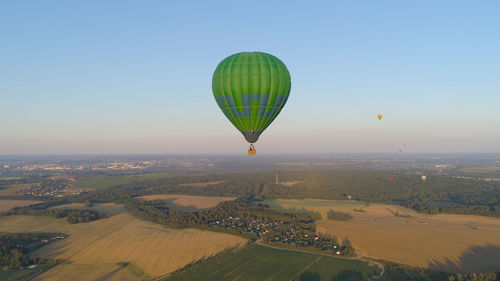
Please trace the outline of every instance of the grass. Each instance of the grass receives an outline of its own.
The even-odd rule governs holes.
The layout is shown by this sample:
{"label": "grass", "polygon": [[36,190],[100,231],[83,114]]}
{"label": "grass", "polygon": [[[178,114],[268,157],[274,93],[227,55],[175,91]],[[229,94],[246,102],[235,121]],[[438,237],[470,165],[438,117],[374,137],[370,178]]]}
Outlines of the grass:
{"label": "grass", "polygon": [[263,203],[268,204],[272,208],[279,211],[290,210],[307,210],[311,212],[318,213],[320,214],[322,219],[327,219],[328,217],[327,213],[334,206],[335,210],[342,212],[350,212],[354,208],[359,208],[366,207],[367,203],[362,201],[346,200],[335,200],[313,199],[266,199]]}
{"label": "grass", "polygon": [[202,209],[207,209],[215,207],[220,203],[226,201],[231,201],[236,199],[238,197],[226,197],[204,196],[180,195],[147,195],[145,196],[137,197],[148,201],[153,200],[164,200],[168,206],[174,209],[181,211],[196,211]]}
{"label": "grass", "polygon": [[[125,212],[111,217],[88,223],[70,225],[63,219],[57,219],[48,217],[16,216],[0,217],[0,229],[5,232],[58,232],[68,234],[67,238],[52,243],[33,252],[33,255],[51,258],[69,259],[72,263],[60,265],[44,273],[39,277],[53,280],[79,280],[83,276],[90,280],[97,280],[105,277],[120,280],[130,279],[135,280],[142,279],[144,275],[153,278],[170,273],[187,264],[198,259],[211,256],[222,250],[246,243],[245,239],[237,236],[193,229],[173,230],[157,224],[137,219]],[[116,263],[129,263],[125,268]]]}
{"label": "grass", "polygon": [[171,281],[198,280],[210,281],[213,280],[271,280],[280,281],[299,280],[303,274],[314,273],[321,275],[321,280],[331,280],[335,277],[343,272],[349,271],[353,272],[357,275],[362,276],[363,280],[367,280],[370,276],[378,274],[380,269],[376,267],[370,267],[366,262],[336,258],[309,253],[275,249],[257,245],[251,245],[242,249],[223,255],[212,258],[195,265],[184,271],[174,274],[165,280]]}

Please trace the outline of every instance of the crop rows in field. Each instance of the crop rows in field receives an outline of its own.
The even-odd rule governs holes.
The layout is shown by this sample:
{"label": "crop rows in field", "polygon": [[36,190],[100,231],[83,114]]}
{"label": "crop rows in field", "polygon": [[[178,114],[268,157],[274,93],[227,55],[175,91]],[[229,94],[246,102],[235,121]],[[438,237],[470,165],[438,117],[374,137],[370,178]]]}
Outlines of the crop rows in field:
{"label": "crop rows in field", "polygon": [[96,276],[103,276],[117,269],[115,265],[120,262],[129,263],[135,267],[146,276],[155,277],[167,274],[195,260],[212,255],[227,248],[236,246],[245,242],[243,238],[236,236],[193,229],[176,230],[168,229],[163,226],[134,218],[127,213],[123,213],[105,219],[101,219],[93,222],[70,225],[63,219],[57,219],[45,217],[19,216],[0,217],[0,229],[9,232],[59,232],[69,234],[67,238],[53,243],[34,252],[34,255],[56,258],[63,258],[68,259],[73,263],[58,266],[39,277],[51,280],[94,280],[88,275],[77,273],[73,274],[70,272],[80,272],[86,268]]}
{"label": "crop rows in field", "polygon": [[251,245],[235,252],[211,258],[183,272],[176,273],[166,279],[168,281],[178,281],[199,280],[212,281],[225,280],[229,281],[234,280],[246,281],[255,280],[270,280],[281,281],[298,280],[305,274],[316,274],[321,276],[321,280],[331,280],[340,275],[358,277],[364,280],[379,273],[379,268],[369,266],[366,262],[336,258],[310,253],[275,249],[257,245]]}

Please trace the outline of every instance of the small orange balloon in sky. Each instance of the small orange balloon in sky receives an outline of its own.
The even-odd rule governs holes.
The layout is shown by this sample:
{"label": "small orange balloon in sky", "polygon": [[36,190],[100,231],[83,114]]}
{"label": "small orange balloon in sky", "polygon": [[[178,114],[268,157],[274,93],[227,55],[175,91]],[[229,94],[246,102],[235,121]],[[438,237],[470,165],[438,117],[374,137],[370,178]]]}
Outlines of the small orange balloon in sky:
{"label": "small orange balloon in sky", "polygon": [[383,114],[378,114],[377,116],[379,120],[381,120],[383,116],[381,115]]}

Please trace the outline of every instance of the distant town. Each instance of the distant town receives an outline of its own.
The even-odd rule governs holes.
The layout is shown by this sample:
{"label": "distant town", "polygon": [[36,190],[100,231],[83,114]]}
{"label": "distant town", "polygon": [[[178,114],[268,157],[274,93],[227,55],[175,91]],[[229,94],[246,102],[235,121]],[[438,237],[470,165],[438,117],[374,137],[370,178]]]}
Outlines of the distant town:
{"label": "distant town", "polygon": [[414,168],[430,169],[440,173],[445,173],[449,170],[466,166],[500,166],[500,155],[485,157],[481,154],[477,155],[464,154],[435,156],[414,154],[403,155],[399,154],[361,155],[327,155],[323,156],[311,155],[284,155],[264,156],[256,163],[244,155],[209,155],[205,156],[175,155],[153,156],[66,156],[60,157],[54,156],[50,157],[34,156],[6,156],[0,157],[0,176],[13,172],[38,172],[42,171],[55,172],[108,171],[149,171],[154,170],[163,171],[204,171],[208,170],[221,171],[239,171],[276,169],[283,170],[328,168],[351,169],[397,169]]}

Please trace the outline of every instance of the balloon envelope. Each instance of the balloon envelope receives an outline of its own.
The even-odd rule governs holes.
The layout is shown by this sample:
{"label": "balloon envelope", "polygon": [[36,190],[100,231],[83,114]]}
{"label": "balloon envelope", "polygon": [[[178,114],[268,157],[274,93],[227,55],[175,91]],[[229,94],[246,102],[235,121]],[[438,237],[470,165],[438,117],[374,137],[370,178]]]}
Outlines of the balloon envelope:
{"label": "balloon envelope", "polygon": [[421,176],[421,177],[423,181],[425,181],[427,177],[424,175]]}
{"label": "balloon envelope", "polygon": [[230,56],[224,59],[217,67],[213,75],[212,84],[212,88],[215,99],[217,103],[225,115],[231,122],[244,136],[249,143],[255,143],[264,130],[266,129],[281,111],[287,100],[291,89],[291,81],[290,74],[284,63],[276,57],[267,53],[257,52],[242,52]]}
{"label": "balloon envelope", "polygon": [[383,116],[380,114],[377,115],[377,116],[379,120],[381,120]]}

